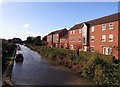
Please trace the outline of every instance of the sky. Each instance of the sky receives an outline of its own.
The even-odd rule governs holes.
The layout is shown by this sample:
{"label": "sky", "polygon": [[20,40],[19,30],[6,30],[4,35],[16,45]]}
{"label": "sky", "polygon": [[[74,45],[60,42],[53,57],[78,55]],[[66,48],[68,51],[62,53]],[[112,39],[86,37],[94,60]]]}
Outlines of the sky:
{"label": "sky", "polygon": [[113,14],[118,12],[118,2],[8,2],[4,3],[1,3],[0,6],[0,38],[10,39],[16,37],[18,37],[24,40],[29,36],[42,36],[42,37],[55,30],[64,29],[62,28],[67,28],[68,30],[76,24],[91,20],[105,16]]}

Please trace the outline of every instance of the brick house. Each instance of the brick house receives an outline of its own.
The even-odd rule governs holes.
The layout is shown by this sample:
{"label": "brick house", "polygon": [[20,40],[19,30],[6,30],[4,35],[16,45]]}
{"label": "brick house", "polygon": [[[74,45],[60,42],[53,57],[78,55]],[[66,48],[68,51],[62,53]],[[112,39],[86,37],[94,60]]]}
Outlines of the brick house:
{"label": "brick house", "polygon": [[47,46],[53,47],[53,32],[52,32],[48,34],[47,37]]}
{"label": "brick house", "polygon": [[75,50],[79,49],[83,51],[99,52],[100,53],[108,55],[112,55],[115,56],[116,59],[120,58],[119,57],[117,48],[120,46],[120,33],[119,24],[120,16],[119,18],[120,13],[115,13],[117,14],[114,14],[100,18],[93,20],[78,24],[77,24],[71,28],[68,32],[68,36],[69,48],[73,50]]}
{"label": "brick house", "polygon": [[66,35],[61,36],[60,41],[60,45],[59,46],[60,48],[64,48],[68,49],[69,48],[68,39],[68,33],[64,34]]}
{"label": "brick house", "polygon": [[[67,29],[65,28],[60,30],[59,30],[51,32],[51,33],[47,35],[47,38],[48,46],[54,47],[61,48],[62,45],[61,44],[60,39],[68,33]],[[66,42],[66,41],[63,43],[65,44]],[[65,40],[65,37],[64,39]]]}
{"label": "brick house", "polygon": [[81,28],[82,24],[77,24],[71,28],[68,32],[68,36],[69,48],[72,50],[77,50],[79,48],[83,48],[81,47],[82,45],[82,39],[81,41],[82,37],[82,29]]}

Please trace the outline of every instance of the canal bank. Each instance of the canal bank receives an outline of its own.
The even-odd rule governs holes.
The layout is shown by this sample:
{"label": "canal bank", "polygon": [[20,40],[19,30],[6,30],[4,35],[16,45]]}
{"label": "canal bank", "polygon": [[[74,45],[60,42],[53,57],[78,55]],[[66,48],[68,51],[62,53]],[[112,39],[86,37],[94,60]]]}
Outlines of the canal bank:
{"label": "canal bank", "polygon": [[[7,66],[2,76],[2,87],[14,87],[13,84],[13,82],[11,80],[13,67],[14,63],[14,59],[16,51],[16,47],[14,50],[11,58],[8,65]],[[3,68],[4,68],[4,67],[3,66]]]}
{"label": "canal bank", "polygon": [[95,85],[94,83],[89,80],[87,80],[81,77],[81,78],[77,76],[76,76],[74,72],[71,72],[71,70],[65,67],[57,65],[52,63],[48,63],[48,61],[44,60],[37,52],[33,51],[27,47],[21,45],[20,48],[21,46],[21,51],[24,57],[24,59],[23,63],[18,63],[14,62],[12,74],[12,81],[14,85]]}

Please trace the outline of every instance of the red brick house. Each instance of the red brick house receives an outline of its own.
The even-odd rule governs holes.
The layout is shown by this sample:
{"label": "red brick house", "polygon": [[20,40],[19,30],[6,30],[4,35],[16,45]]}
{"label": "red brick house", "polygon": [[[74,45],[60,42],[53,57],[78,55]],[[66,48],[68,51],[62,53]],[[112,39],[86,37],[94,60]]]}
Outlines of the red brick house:
{"label": "red brick house", "polygon": [[68,49],[69,48],[68,39],[68,33],[64,34],[66,35],[61,36],[60,41],[60,45],[59,46],[60,48],[64,48]]}
{"label": "red brick house", "polygon": [[53,32],[52,32],[48,34],[47,37],[47,46],[53,47]]}
{"label": "red brick house", "polygon": [[68,32],[68,36],[69,48],[74,50],[75,49],[79,49],[83,51],[99,52],[100,53],[108,55],[112,55],[115,56],[116,59],[118,59],[120,55],[118,55],[118,51],[117,49],[120,45],[120,30],[119,28],[120,24],[119,26],[120,17],[120,13],[115,13],[117,14],[114,14],[100,18],[93,20],[78,24],[77,24],[71,28]]}
{"label": "red brick house", "polygon": [[[47,35],[47,42],[48,42],[48,46],[51,46],[51,47],[58,47],[58,48],[61,48],[62,45],[61,44],[63,44],[63,43],[60,42],[61,41],[60,39],[61,39],[63,36],[67,35],[68,32],[67,29],[65,28],[64,29],[58,30],[57,31],[54,31]],[[64,45],[67,41],[64,42]],[[65,41],[65,38],[64,38]],[[67,39],[66,40],[67,40]]]}

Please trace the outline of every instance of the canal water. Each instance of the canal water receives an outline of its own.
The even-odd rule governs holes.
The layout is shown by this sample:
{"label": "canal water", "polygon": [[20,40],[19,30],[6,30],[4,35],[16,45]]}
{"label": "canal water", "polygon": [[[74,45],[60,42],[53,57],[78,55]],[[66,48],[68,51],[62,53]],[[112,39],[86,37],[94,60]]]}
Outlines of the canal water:
{"label": "canal water", "polygon": [[62,66],[61,66],[49,64],[47,61],[42,58],[41,57],[38,52],[33,51],[27,47],[22,45],[21,46],[20,44],[22,55],[23,53],[24,59],[23,63],[17,63],[14,61],[13,69],[12,74],[12,81],[14,85],[94,85],[94,83],[81,77],[76,76],[75,73],[71,72],[72,71],[67,68]]}

